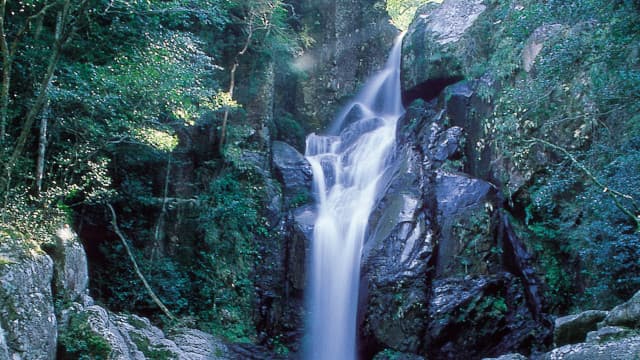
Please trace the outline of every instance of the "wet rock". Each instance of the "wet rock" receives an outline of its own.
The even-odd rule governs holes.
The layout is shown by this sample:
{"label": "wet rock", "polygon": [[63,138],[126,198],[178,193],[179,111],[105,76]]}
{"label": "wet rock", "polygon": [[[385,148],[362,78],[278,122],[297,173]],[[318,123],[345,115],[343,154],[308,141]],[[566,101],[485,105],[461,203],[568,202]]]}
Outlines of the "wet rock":
{"label": "wet rock", "polygon": [[343,151],[354,143],[363,134],[374,130],[384,125],[384,119],[376,117],[370,118],[365,118],[359,121],[348,126],[342,131],[340,136],[341,138],[340,151]]}
{"label": "wet rock", "polygon": [[446,276],[469,273],[478,274],[487,274],[490,265],[497,262],[491,251],[495,244],[491,228],[491,185],[484,181],[461,174],[455,174],[438,171],[435,184],[435,188],[438,210],[438,222],[440,226],[440,240],[438,244],[438,256],[436,270],[436,276]]}
{"label": "wet rock", "polygon": [[570,345],[566,345],[555,349],[541,356],[540,359],[545,360],[624,360],[635,359],[640,356],[640,335],[600,344],[590,343],[582,343]]}
{"label": "wet rock", "polygon": [[[405,353],[418,353],[422,347],[422,336],[425,326],[429,271],[434,244],[433,235],[434,218],[432,208],[427,207],[432,195],[432,179],[424,173],[423,163],[425,159],[413,137],[410,141],[398,140],[399,146],[393,156],[395,160],[386,173],[383,183],[387,184],[378,203],[372,212],[369,223],[370,233],[364,245],[362,259],[360,302],[361,315],[360,326],[363,343],[373,344],[366,347],[375,349],[377,343]],[[413,131],[431,131],[421,124],[408,124]]]}
{"label": "wet rock", "polygon": [[479,80],[469,81],[461,81],[445,87],[437,100],[442,103],[449,124],[463,129],[464,146],[459,151],[467,160],[462,171],[474,177],[484,179],[491,179],[491,172],[493,167],[490,146],[483,146],[489,135],[485,133],[484,118],[488,116],[492,110],[489,104],[478,95],[478,87],[491,88],[495,85],[490,79],[484,78]]}
{"label": "wet rock", "polygon": [[305,288],[307,273],[306,268],[312,240],[313,236],[313,230],[317,214],[313,205],[307,205],[293,210],[290,219],[290,225],[288,247],[288,277],[291,284],[294,289],[301,291]]}
{"label": "wet rock", "polygon": [[466,46],[465,35],[470,28],[486,8],[482,0],[467,1],[463,0],[447,0],[440,4],[430,3],[418,9],[415,17],[406,34],[403,42],[402,81],[403,101],[407,104],[416,98],[420,98],[428,100],[437,96],[444,87],[460,80],[464,77],[463,66],[467,60],[464,50]]}
{"label": "wet rock", "polygon": [[640,328],[640,291],[638,291],[631,299],[624,303],[613,308],[604,319],[603,323],[604,325],[623,326],[634,328]]}
{"label": "wet rock", "polygon": [[3,237],[0,241],[0,358],[5,354],[11,359],[36,360],[55,359],[57,335],[57,321],[54,312],[51,284],[53,275],[53,263],[50,257],[36,250],[28,251],[23,249],[9,249],[6,245],[15,241]]}
{"label": "wet rock", "polygon": [[604,319],[607,315],[606,311],[590,310],[578,314],[560,317],[555,320],[554,335],[554,342],[556,346],[560,346],[568,344],[573,344],[581,342],[584,342],[587,335],[590,331],[596,330],[598,323]]}
{"label": "wet rock", "polygon": [[295,200],[295,198],[301,196],[308,197],[311,189],[312,173],[311,168],[307,160],[293,147],[283,142],[278,141],[274,141],[272,146],[273,152],[273,164],[276,178],[280,181],[283,186],[285,202],[289,204]]}
{"label": "wet rock", "polygon": [[438,359],[455,359],[488,357],[511,352],[530,353],[546,330],[541,328],[529,312],[521,284],[516,277],[507,272],[494,275],[444,279],[433,281],[432,296],[429,303],[429,324],[426,335],[425,348],[429,358]]}

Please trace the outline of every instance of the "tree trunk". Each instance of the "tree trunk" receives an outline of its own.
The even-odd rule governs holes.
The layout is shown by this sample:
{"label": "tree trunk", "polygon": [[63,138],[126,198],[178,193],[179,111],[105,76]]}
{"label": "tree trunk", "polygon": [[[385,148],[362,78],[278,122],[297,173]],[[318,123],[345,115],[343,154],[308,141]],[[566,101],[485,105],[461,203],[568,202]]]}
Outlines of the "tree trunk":
{"label": "tree trunk", "polygon": [[168,199],[168,194],[170,177],[171,159],[170,155],[167,163],[167,167],[165,175],[165,180],[163,190],[163,197],[161,206],[161,210],[155,227],[154,236],[154,246],[153,244],[151,259],[153,260],[158,259],[160,255],[164,253],[163,238],[165,237],[164,230],[166,215],[166,211]]}
{"label": "tree trunk", "polygon": [[45,161],[45,157],[47,142],[47,133],[48,117],[46,113],[41,117],[40,128],[40,134],[38,148],[38,155],[36,169],[36,189],[37,195],[41,195],[40,194],[42,190],[42,185],[44,173]]}
{"label": "tree trunk", "polygon": [[[253,35],[253,19],[250,19],[248,26],[248,31],[246,40],[244,45],[242,49],[237,53],[235,58],[234,63],[230,71],[229,94],[229,99],[233,101],[233,96],[235,88],[235,75],[237,68],[239,65],[239,60],[240,56],[244,55],[248,49],[251,43]],[[228,103],[225,107],[225,112],[224,112],[219,145],[220,152],[222,153],[226,136],[226,130],[228,121],[229,113],[229,107]]]}
{"label": "tree trunk", "polygon": [[58,12],[58,17],[56,23],[55,41],[49,59],[46,73],[41,82],[39,91],[33,106],[29,110],[26,116],[20,133],[15,145],[11,156],[5,166],[7,179],[11,177],[13,169],[19,157],[22,153],[26,144],[27,139],[33,125],[37,117],[47,100],[47,91],[52,81],[54,73],[60,57],[60,52],[65,41],[70,37],[72,32],[64,33],[65,26],[68,26],[68,17],[70,12],[71,0],[67,0],[62,11]]}
{"label": "tree trunk", "polygon": [[8,43],[5,31],[4,30],[5,25],[4,22],[5,18],[6,0],[0,0],[0,53],[2,57],[2,63],[3,67],[2,74],[2,82],[0,92],[0,143],[2,143],[5,139],[8,115],[9,91],[12,60],[10,55]]}
{"label": "tree trunk", "polygon": [[131,250],[127,241],[123,233],[121,232],[117,222],[117,219],[115,211],[111,204],[107,204],[112,216],[112,224],[114,231],[121,241],[133,265],[135,271],[137,275],[142,282],[146,289],[152,299],[164,313],[168,317],[174,321],[178,320],[176,318],[168,309],[162,302],[152,289],[140,270]]}

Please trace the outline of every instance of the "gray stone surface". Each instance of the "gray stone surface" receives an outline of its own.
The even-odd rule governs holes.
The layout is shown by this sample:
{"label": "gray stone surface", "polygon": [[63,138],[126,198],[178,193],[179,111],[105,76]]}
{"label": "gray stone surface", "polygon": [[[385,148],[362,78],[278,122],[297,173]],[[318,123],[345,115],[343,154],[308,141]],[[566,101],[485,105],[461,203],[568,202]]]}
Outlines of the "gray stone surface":
{"label": "gray stone surface", "polygon": [[310,165],[303,155],[298,152],[295,148],[283,142],[278,141],[274,141],[272,146],[273,152],[273,164],[276,177],[282,183],[286,202],[291,203],[296,197],[303,196],[308,197],[311,191],[312,172]]}
{"label": "gray stone surface", "polygon": [[35,251],[20,253],[1,253],[8,261],[0,265],[0,326],[3,330],[4,336],[0,336],[0,357],[5,346],[10,359],[31,360],[55,359],[57,335],[57,322],[54,312],[51,285],[53,273],[53,262],[49,256]]}
{"label": "gray stone surface", "polygon": [[97,305],[93,305],[83,309],[79,308],[75,309],[77,315],[83,315],[87,317],[87,321],[94,335],[101,337],[107,341],[111,347],[110,360],[143,360],[160,358],[187,360],[202,360],[233,359],[226,346],[212,336],[201,331],[193,329],[179,328],[172,331],[170,335],[166,335],[162,330],[150,324],[148,319],[134,315],[124,315],[112,313]]}
{"label": "gray stone surface", "polygon": [[55,249],[52,254],[54,262],[54,285],[59,296],[63,296],[66,301],[79,302],[85,305],[91,305],[93,301],[89,296],[88,287],[89,280],[87,259],[85,251],[76,234],[72,231],[68,225],[66,225],[58,230],[55,236],[56,244]]}
{"label": "gray stone surface", "polygon": [[588,343],[582,343],[563,346],[543,355],[540,359],[545,360],[634,360],[640,358],[640,335],[616,341],[608,342],[600,344]]}
{"label": "gray stone surface", "polygon": [[624,303],[613,308],[604,319],[603,323],[604,325],[623,326],[635,328],[640,328],[640,291],[638,291],[631,299]]}
{"label": "gray stone surface", "polygon": [[447,79],[460,79],[464,76],[463,65],[468,61],[464,50],[466,46],[465,35],[470,28],[486,8],[483,0],[445,0],[442,4],[430,3],[420,8],[408,30],[403,43],[402,82],[402,90],[406,93],[423,85],[423,92],[430,92],[429,87],[439,87],[432,96],[424,95],[414,97],[435,97],[439,91],[443,87],[442,82]]}
{"label": "gray stone surface", "polygon": [[482,360],[527,360],[528,358],[523,355],[519,354],[506,354],[495,358],[485,358]]}
{"label": "gray stone surface", "polygon": [[630,329],[616,326],[605,326],[597,330],[589,332],[586,337],[586,342],[591,343],[601,343],[607,341],[619,339],[630,335],[634,332]]}
{"label": "gray stone surface", "polygon": [[556,346],[560,346],[568,344],[573,344],[585,341],[588,332],[596,330],[598,323],[604,319],[607,315],[606,311],[590,310],[581,313],[557,318],[555,321],[554,334],[554,342]]}

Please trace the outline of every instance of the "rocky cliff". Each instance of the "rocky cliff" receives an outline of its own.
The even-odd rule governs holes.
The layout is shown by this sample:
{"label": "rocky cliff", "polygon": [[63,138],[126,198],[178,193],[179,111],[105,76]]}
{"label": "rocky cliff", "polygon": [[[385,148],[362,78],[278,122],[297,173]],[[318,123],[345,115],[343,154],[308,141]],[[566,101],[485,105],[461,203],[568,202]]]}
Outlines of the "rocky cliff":
{"label": "rocky cliff", "polygon": [[[592,91],[605,86],[612,92],[623,92],[611,77],[601,78],[594,69],[604,66],[637,74],[636,60],[605,60],[600,38],[588,30],[600,32],[614,53],[628,53],[627,41],[638,36],[611,33],[615,21],[638,25],[625,15],[638,9],[627,3],[608,7],[598,2],[580,5],[580,10],[557,3],[474,1],[449,0],[420,7],[403,41],[402,88],[407,113],[399,124],[397,149],[387,185],[371,218],[370,238],[365,246],[361,296],[362,349],[364,357],[389,358],[480,358],[514,351],[535,358],[551,345],[552,314],[573,299],[577,305],[586,286],[591,295],[606,287],[626,292],[597,271],[597,256],[595,235],[617,248],[621,236],[634,254],[638,247],[634,217],[623,219],[626,209],[634,209],[637,192],[608,175],[593,176],[593,171],[604,171],[602,162],[585,160],[584,153],[600,158],[599,148],[617,149],[621,144],[603,135],[603,127],[617,122],[608,112],[612,110],[632,119],[634,106],[624,97],[604,104]],[[591,228],[592,234],[584,233],[598,215],[573,207],[588,198],[599,202],[601,209],[616,208],[621,212],[607,218],[623,227],[608,233]],[[599,177],[625,188],[624,195],[616,195],[606,203],[589,186],[608,192]],[[611,354],[637,354],[633,338],[612,345]],[[625,276],[629,297],[638,286],[637,275]],[[571,358],[572,348],[546,354],[550,358]],[[638,270],[629,261],[617,256],[617,267]],[[606,306],[602,293],[592,305]],[[605,348],[598,344],[577,357]],[[589,258],[576,259],[579,246]],[[580,267],[587,278],[574,273]],[[593,127],[594,116],[601,124]]]}

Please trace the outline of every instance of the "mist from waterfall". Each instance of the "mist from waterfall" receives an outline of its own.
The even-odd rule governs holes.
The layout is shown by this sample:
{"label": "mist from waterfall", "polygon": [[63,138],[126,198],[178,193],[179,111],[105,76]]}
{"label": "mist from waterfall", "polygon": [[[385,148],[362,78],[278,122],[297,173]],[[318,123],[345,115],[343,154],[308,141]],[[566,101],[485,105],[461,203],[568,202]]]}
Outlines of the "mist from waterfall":
{"label": "mist from waterfall", "polygon": [[305,358],[309,360],[347,360],[356,358],[356,322],[361,254],[369,216],[375,203],[376,196],[387,158],[394,144],[397,119],[404,113],[401,101],[400,82],[400,54],[402,38],[398,37],[394,45],[384,68],[378,73],[369,79],[355,99],[346,106],[336,118],[330,131],[331,135],[310,134],[307,138],[305,155],[312,167],[314,192],[316,197],[318,215],[315,223],[311,253],[311,266],[307,298],[309,313]]}

